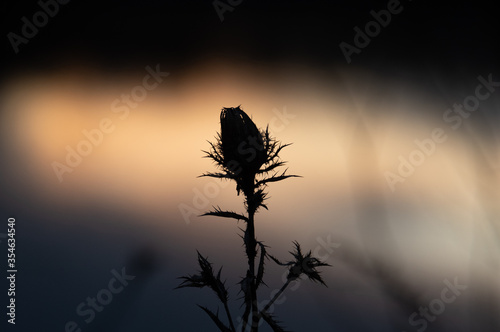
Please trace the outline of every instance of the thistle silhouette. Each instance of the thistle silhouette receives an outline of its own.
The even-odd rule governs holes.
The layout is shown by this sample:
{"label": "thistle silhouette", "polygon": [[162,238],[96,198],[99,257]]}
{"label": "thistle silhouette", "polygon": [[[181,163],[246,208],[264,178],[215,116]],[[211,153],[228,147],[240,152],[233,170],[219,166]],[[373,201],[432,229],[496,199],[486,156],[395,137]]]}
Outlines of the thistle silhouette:
{"label": "thistle silhouette", "polygon": [[[326,286],[316,268],[329,265],[311,256],[311,252],[303,256],[299,243],[294,242],[295,251],[291,253],[295,260],[284,263],[267,253],[267,247],[260,241],[256,241],[254,217],[260,207],[269,208],[264,204],[267,194],[264,190],[268,183],[280,181],[292,177],[299,176],[286,174],[286,169],[280,173],[275,170],[286,163],[279,158],[280,151],[291,144],[282,144],[271,136],[267,127],[265,131],[260,131],[247,114],[239,106],[234,108],[223,108],[220,117],[221,131],[217,134],[215,143],[209,142],[211,149],[203,152],[217,164],[219,172],[204,173],[200,177],[211,177],[236,181],[237,195],[243,192],[245,199],[246,216],[232,211],[224,211],[217,207],[202,216],[209,215],[242,220],[247,224],[243,237],[248,264],[246,275],[239,283],[243,294],[244,307],[242,332],[246,331],[249,325],[252,332],[257,332],[261,318],[275,331],[284,331],[273,316],[266,312],[270,307],[292,281],[298,278],[303,274],[313,281],[319,282]],[[222,332],[236,332],[228,305],[228,292],[224,283],[221,279],[222,267],[215,276],[211,263],[198,252],[198,263],[201,269],[199,274],[180,277],[184,281],[176,288],[191,287],[208,287],[214,291],[224,306],[229,325],[224,324],[217,314],[207,308],[200,306],[210,317]],[[258,306],[257,289],[263,284],[264,268],[266,258],[270,259],[280,265],[289,267],[289,272],[285,283],[274,297],[261,311]],[[256,269],[256,260],[258,251],[260,255]],[[252,318],[249,324],[250,313]]]}

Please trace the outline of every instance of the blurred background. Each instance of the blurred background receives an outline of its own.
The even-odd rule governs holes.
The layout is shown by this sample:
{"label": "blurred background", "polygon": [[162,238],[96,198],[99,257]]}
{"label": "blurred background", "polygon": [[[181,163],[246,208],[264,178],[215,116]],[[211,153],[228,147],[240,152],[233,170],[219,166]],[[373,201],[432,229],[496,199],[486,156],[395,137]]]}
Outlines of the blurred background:
{"label": "blurred background", "polygon": [[[65,325],[72,321],[83,331],[216,331],[214,324],[195,304],[217,310],[218,301],[207,289],[172,290],[180,283],[177,277],[197,272],[196,249],[222,270],[229,287],[234,320],[242,314],[238,281],[244,276],[246,263],[239,230],[245,224],[213,217],[197,217],[214,206],[243,213],[243,198],[236,195],[235,184],[196,176],[216,168],[202,156],[219,129],[220,108],[240,106],[261,129],[267,127],[282,143],[294,143],[281,152],[290,173],[304,176],[269,185],[268,211],[260,211],[256,217],[257,236],[274,256],[287,261],[294,240],[334,267],[321,269],[328,288],[304,280],[290,288],[272,311],[292,331],[500,331],[499,190],[500,179],[499,88],[494,87],[475,111],[452,122],[443,117],[448,110],[475,93],[481,77],[499,82],[497,20],[492,4],[456,2],[451,8],[424,1],[400,2],[401,11],[347,62],[339,45],[342,41],[354,45],[355,27],[363,28],[373,17],[370,11],[386,10],[389,2],[263,1],[148,1],[71,2],[58,5],[58,11],[14,52],[9,33],[21,36],[25,17],[30,21],[42,7],[36,0],[2,4],[4,70],[0,83],[1,251],[7,253],[7,218],[16,217],[17,301],[16,327],[5,324],[10,331],[70,331]],[[89,323],[77,308],[109,285],[110,280],[123,269],[134,277]],[[400,176],[401,163],[419,148],[415,140],[428,142],[437,128],[447,137],[408,174],[391,185],[390,174]],[[284,270],[270,261],[259,296],[264,304],[281,285]],[[467,286],[450,304],[435,305],[448,283]],[[426,320],[419,309],[430,305],[437,314]],[[218,13],[214,6],[221,3],[231,9]],[[5,276],[7,259],[0,261]],[[150,73],[161,71],[155,80]]]}

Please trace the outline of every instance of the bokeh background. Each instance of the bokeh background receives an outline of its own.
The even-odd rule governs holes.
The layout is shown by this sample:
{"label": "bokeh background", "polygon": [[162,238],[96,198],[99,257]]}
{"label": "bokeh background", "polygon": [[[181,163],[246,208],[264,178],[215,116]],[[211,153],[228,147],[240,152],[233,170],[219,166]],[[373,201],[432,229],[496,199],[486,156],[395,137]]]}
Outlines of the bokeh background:
{"label": "bokeh background", "polygon": [[[18,281],[16,327],[3,323],[9,331],[65,331],[65,324],[72,320],[84,331],[216,331],[214,324],[195,304],[217,309],[216,297],[205,289],[172,290],[179,284],[178,276],[197,272],[196,249],[209,258],[227,277],[234,317],[241,315],[237,281],[245,274],[244,248],[238,235],[243,224],[211,217],[196,217],[214,206],[242,212],[243,197],[236,195],[235,184],[196,177],[215,168],[203,155],[219,129],[219,109],[240,105],[261,129],[267,126],[276,138],[291,145],[281,153],[291,173],[304,176],[269,185],[269,210],[257,214],[257,235],[274,255],[286,261],[295,239],[333,266],[322,271],[328,288],[304,280],[290,288],[273,312],[292,331],[418,331],[409,322],[410,315],[440,296],[446,280],[468,286],[425,330],[430,331],[500,331],[499,197],[500,145],[499,123],[500,89],[495,90],[456,130],[442,118],[445,111],[475,92],[479,75],[499,82],[497,20],[492,4],[456,2],[450,7],[425,1],[401,2],[402,10],[348,65],[338,45],[342,42],[353,43],[354,28],[373,20],[370,11],[386,9],[388,2],[332,1],[243,1],[225,13],[222,23],[211,1],[70,1],[15,54],[6,36],[3,40],[4,67],[0,89],[0,145],[1,220],[0,233],[7,233],[7,218],[16,217]],[[442,128],[447,137],[393,192],[388,185],[385,172],[398,173],[399,157],[407,158],[417,147],[414,141],[428,139],[435,128]],[[70,172],[58,179],[52,163],[65,163],[68,146],[75,149],[85,137],[82,131],[96,128],[107,117],[115,128]],[[135,278],[88,324],[76,311],[79,304],[96,295],[122,267]],[[114,101],[141,84],[149,66],[170,74],[123,118],[111,108]],[[35,0],[2,4],[2,31],[20,33],[23,16],[30,17],[41,8]],[[268,300],[272,291],[281,286],[284,270],[270,262],[259,299]],[[0,249],[7,254],[6,238],[0,237]],[[6,275],[6,258],[1,260],[2,275]]]}

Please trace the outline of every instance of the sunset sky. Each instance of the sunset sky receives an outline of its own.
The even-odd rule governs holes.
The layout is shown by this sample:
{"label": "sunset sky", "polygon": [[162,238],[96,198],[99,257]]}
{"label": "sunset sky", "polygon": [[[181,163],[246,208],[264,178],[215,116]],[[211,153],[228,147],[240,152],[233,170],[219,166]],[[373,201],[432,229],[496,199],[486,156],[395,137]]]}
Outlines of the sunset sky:
{"label": "sunset sky", "polygon": [[[418,331],[408,318],[440,295],[446,281],[468,286],[434,322],[428,322],[427,331],[496,331],[500,326],[496,313],[500,310],[499,263],[500,136],[499,132],[500,76],[492,39],[492,14],[485,8],[461,6],[442,8],[419,2],[402,3],[402,11],[348,64],[339,46],[342,40],[352,44],[356,26],[362,27],[372,18],[369,11],[387,8],[387,2],[340,2],[332,7],[326,2],[244,2],[225,13],[223,23],[210,2],[115,2],[104,5],[96,2],[60,5],[58,14],[15,54],[5,38],[9,57],[0,88],[2,218],[15,217],[18,264],[18,330],[64,331],[67,323],[74,320],[83,331],[217,331],[210,319],[195,304],[217,310],[216,298],[205,289],[172,290],[180,283],[177,277],[197,272],[196,249],[209,258],[217,270],[224,265],[234,318],[242,314],[238,282],[245,273],[245,258],[240,236],[243,221],[197,216],[216,206],[243,213],[243,197],[236,195],[236,183],[197,177],[216,168],[204,155],[220,129],[220,108],[240,106],[258,126],[289,145],[281,154],[289,173],[303,176],[268,185],[268,210],[260,210],[256,217],[257,239],[264,241],[273,255],[287,261],[294,240],[333,266],[320,269],[328,288],[305,280],[285,293],[286,297],[273,311],[292,331]],[[107,286],[113,271],[125,267],[138,276],[89,324],[75,310],[80,303]],[[6,7],[7,31],[20,31],[21,17],[40,10],[34,1],[27,5]],[[268,285],[258,296],[264,301],[281,286],[284,270],[269,260],[265,280]],[[475,111],[452,111],[457,104],[467,104],[473,95],[480,101]],[[0,250],[8,248],[0,237]]]}

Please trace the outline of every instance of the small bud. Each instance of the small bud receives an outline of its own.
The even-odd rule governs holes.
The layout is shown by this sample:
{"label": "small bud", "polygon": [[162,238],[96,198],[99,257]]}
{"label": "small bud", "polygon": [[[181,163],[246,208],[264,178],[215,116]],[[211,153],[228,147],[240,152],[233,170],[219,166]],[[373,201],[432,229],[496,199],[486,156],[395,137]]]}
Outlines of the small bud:
{"label": "small bud", "polygon": [[239,107],[239,106],[234,108],[223,108],[220,116],[221,130],[220,134],[222,155],[224,162],[224,166],[228,168],[236,164],[240,166],[238,174],[235,176],[242,182],[238,184],[245,194],[253,192],[254,181],[256,173],[265,162],[267,157],[264,147],[262,134],[254,123],[246,113]]}

